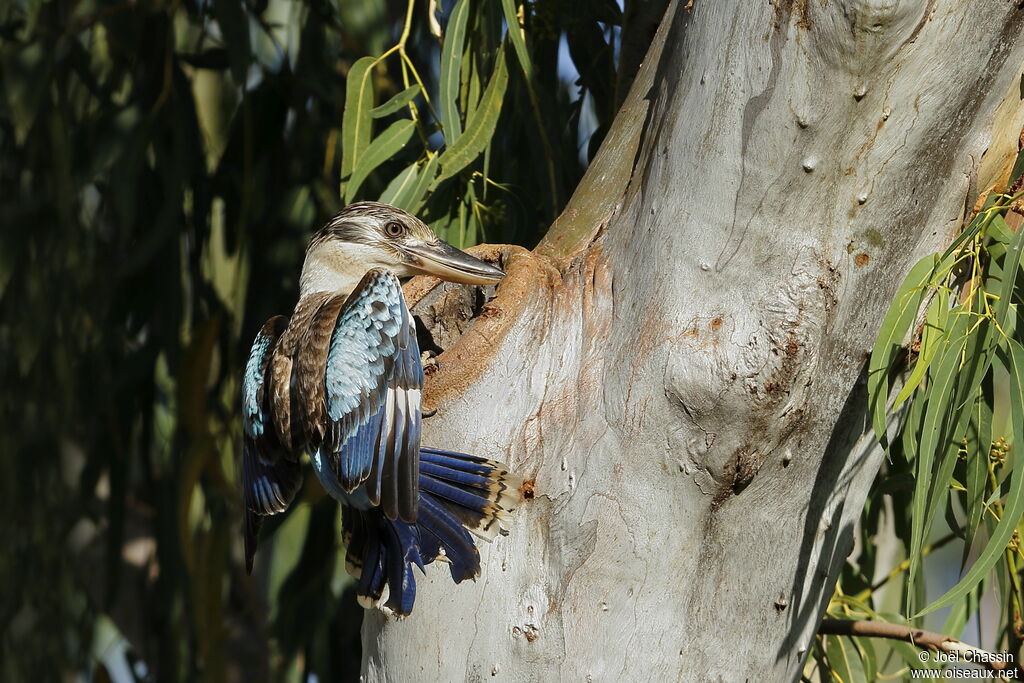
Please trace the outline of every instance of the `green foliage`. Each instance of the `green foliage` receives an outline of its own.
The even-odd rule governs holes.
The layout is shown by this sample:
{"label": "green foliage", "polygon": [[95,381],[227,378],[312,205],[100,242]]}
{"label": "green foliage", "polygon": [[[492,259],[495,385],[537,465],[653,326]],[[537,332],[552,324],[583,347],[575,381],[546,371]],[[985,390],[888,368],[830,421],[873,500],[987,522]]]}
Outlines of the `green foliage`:
{"label": "green foliage", "polygon": [[[64,678],[76,671],[111,676],[132,652],[161,680],[297,680],[314,671],[322,680],[351,679],[358,670],[361,614],[349,592],[337,530],[337,507],[309,480],[290,514],[268,519],[254,577],[245,577],[240,541],[238,378],[253,335],[267,317],[292,310],[303,250],[311,230],[349,199],[382,199],[415,211],[459,246],[486,239],[533,246],[562,207],[587,166],[579,149],[584,93],[615,91],[612,63],[619,10],[558,0],[438,2],[439,36],[432,32],[428,2],[273,0],[139,3],[113,0],[0,3],[0,376],[7,390],[0,394],[3,521],[0,676],[7,680]],[[560,75],[559,43],[570,35],[591,35],[570,53],[587,85],[566,83]],[[610,124],[613,106],[594,111],[599,132]]]}
{"label": "green foliage", "polygon": [[[1011,230],[1006,218],[1024,205],[1020,182],[1022,151],[1009,182],[1011,192],[992,192],[962,233],[944,253],[926,256],[911,269],[885,316],[869,362],[867,385],[871,425],[889,456],[870,496],[861,521],[861,551],[856,563],[847,564],[828,612],[834,617],[882,621],[919,626],[945,608],[946,620],[931,627],[957,639],[970,619],[982,620],[981,601],[987,594],[1006,605],[996,629],[989,628],[990,641],[976,644],[994,650],[1011,652],[1019,661],[1024,625],[1021,619],[1021,576],[1023,556],[1019,544],[1024,509],[1024,468],[1019,461],[1016,435],[1024,434],[1024,327],[1017,323],[1024,282],[1021,270],[1024,229]],[[813,662],[842,681],[871,681],[879,648],[913,668],[921,666],[913,649],[907,658],[900,643],[881,644],[844,636],[819,637]],[[960,552],[960,574],[944,578],[952,584],[935,597],[924,579],[943,574],[936,569],[950,565],[947,558],[925,571],[928,555],[949,543]],[[894,524],[895,540],[907,558],[888,574],[876,578],[877,538],[885,535],[882,519]],[[903,347],[907,338],[912,342],[909,358]],[[880,513],[888,499],[892,515]],[[884,604],[890,613],[877,614]]]}
{"label": "green foliage", "polygon": [[[923,673],[933,672],[937,675],[941,673],[939,665],[930,660],[921,661],[920,649],[906,642],[857,636],[829,635],[817,639],[812,650],[804,678],[809,678],[808,674],[817,674],[819,680],[845,683],[872,682],[880,680],[908,680],[910,670],[918,671],[921,680],[928,680]],[[849,620],[868,620],[879,623],[903,624],[905,620],[900,615],[876,611],[866,601],[853,596],[844,595],[840,590],[831,602],[826,613],[827,618]]]}

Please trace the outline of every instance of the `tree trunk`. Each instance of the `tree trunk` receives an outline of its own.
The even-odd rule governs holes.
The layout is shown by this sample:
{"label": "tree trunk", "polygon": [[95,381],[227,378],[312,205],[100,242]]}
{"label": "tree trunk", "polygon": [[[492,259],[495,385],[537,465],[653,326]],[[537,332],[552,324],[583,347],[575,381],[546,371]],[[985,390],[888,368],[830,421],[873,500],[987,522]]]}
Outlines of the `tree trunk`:
{"label": "tree trunk", "polygon": [[913,261],[946,245],[975,201],[979,161],[987,148],[993,113],[1024,60],[1024,11],[1008,0],[775,0],[698,0],[671,6],[611,132],[565,212],[536,251],[491,247],[509,272],[495,299],[480,308],[465,291],[423,280],[409,285],[409,298],[442,355],[428,381],[427,402],[439,411],[425,426],[425,443],[506,460],[529,480],[510,535],[482,548],[484,571],[475,585],[452,586],[444,566],[429,566],[412,617],[399,621],[373,610],[364,622],[364,669],[367,680],[792,680],[797,676],[852,540],[852,530],[882,457],[865,427],[864,366],[884,311]]}

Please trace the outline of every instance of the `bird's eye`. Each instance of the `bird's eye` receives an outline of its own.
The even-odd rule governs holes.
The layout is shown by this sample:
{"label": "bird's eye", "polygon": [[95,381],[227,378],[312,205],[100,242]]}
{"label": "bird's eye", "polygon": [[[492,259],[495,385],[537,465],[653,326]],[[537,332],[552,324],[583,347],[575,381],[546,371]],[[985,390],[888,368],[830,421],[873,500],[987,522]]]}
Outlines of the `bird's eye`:
{"label": "bird's eye", "polygon": [[391,221],[386,224],[384,229],[386,233],[390,236],[395,237],[401,235],[405,229],[401,223],[395,221]]}

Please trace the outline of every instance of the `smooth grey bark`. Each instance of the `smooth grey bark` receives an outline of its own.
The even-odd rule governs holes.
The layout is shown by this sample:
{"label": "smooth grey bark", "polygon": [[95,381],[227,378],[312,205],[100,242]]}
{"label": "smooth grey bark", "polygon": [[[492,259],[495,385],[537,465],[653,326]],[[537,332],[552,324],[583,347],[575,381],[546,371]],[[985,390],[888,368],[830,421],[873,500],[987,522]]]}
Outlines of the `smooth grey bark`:
{"label": "smooth grey bark", "polygon": [[992,114],[1024,60],[1024,12],[1005,0],[775,0],[697,0],[689,11],[674,4],[601,152],[549,238],[532,254],[511,247],[479,250],[500,255],[508,273],[494,300],[476,312],[464,294],[423,281],[409,285],[409,299],[445,349],[427,386],[427,402],[440,410],[425,427],[426,442],[508,461],[529,479],[532,497],[517,510],[510,535],[482,549],[484,573],[474,585],[453,586],[443,565],[428,567],[412,617],[402,620],[369,611],[362,634],[366,680],[791,680],[797,677],[843,561],[880,456],[864,426],[863,367],[878,326],[899,282],[916,259],[947,244],[974,201],[978,162],[988,145]]}

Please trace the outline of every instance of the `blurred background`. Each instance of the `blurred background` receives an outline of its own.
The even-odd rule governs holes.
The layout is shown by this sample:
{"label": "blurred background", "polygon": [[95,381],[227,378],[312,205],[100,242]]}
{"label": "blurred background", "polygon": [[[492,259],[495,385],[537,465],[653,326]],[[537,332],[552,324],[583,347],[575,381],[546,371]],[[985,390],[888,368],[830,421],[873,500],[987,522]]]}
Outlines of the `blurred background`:
{"label": "blurred background", "polygon": [[[349,589],[338,532],[338,509],[311,476],[288,514],[268,520],[253,577],[246,576],[242,556],[237,461],[240,446],[239,377],[252,339],[265,318],[292,310],[305,243],[313,230],[348,200],[383,198],[415,211],[458,247],[485,241],[534,245],[566,202],[608,127],[651,37],[665,2],[318,0],[171,0],[133,1],[7,0],[0,9],[0,411],[2,553],[0,557],[0,678],[7,680],[354,680],[358,673],[360,611]],[[356,121],[369,122],[369,138],[352,133]]]}

